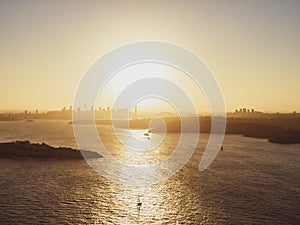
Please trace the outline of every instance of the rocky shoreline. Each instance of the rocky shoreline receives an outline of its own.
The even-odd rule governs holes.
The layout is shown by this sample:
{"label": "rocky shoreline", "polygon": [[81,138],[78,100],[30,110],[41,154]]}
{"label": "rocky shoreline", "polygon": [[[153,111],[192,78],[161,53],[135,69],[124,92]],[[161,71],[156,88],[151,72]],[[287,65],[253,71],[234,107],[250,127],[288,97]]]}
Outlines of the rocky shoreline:
{"label": "rocky shoreline", "polygon": [[44,143],[41,144],[37,143],[32,143],[28,141],[16,141],[14,142],[0,143],[0,158],[45,158],[68,159],[76,159],[83,160],[84,158],[81,152],[82,151],[85,157],[89,159],[95,158],[99,158],[102,156],[95,152],[84,150],[78,150],[70,148],[64,147],[58,147],[58,148],[50,146]]}

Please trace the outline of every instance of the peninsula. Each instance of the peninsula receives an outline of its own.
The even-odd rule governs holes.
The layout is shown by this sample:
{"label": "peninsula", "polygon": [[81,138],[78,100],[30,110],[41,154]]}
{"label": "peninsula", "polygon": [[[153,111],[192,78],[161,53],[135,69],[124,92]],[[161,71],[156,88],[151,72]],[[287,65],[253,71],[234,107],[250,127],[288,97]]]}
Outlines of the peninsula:
{"label": "peninsula", "polygon": [[40,144],[36,143],[31,143],[28,141],[16,141],[14,142],[0,143],[0,158],[46,158],[69,159],[77,159],[81,160],[84,159],[81,153],[83,151],[85,158],[91,159],[94,158],[99,158],[103,156],[95,152],[85,150],[81,150],[81,151],[75,149],[64,147],[60,147],[56,148],[48,145],[44,143]]}

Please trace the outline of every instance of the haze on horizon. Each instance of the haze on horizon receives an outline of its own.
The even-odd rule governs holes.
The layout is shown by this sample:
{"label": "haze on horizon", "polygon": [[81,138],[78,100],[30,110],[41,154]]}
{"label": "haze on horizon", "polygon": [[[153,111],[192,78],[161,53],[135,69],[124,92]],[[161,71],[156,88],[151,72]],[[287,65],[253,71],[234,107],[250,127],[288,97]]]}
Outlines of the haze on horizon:
{"label": "haze on horizon", "polygon": [[[285,112],[300,111],[300,41],[300,2],[291,0],[283,1],[278,0],[228,1],[93,1],[86,2],[82,1],[12,1],[0,1],[0,36],[1,42],[0,61],[0,110],[33,109],[59,109],[72,104],[76,90],[83,75],[92,62],[113,48],[135,41],[152,40],[164,41],[181,45],[192,51],[205,61],[213,72],[223,92],[228,112],[242,107],[253,108],[261,111],[276,112]],[[208,111],[208,105],[203,96],[188,85],[191,96],[197,103],[200,111]],[[109,104],[110,99],[102,99],[105,105]],[[129,76],[123,76],[124,83]],[[114,90],[120,90],[113,83]],[[176,75],[169,73],[171,77]]]}

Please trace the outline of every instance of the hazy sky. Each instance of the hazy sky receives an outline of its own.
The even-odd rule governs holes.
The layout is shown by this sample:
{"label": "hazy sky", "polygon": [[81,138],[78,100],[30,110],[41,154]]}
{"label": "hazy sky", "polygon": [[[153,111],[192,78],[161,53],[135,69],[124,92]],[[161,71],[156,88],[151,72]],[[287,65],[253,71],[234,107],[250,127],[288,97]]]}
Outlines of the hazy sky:
{"label": "hazy sky", "polygon": [[300,1],[277,0],[203,1],[71,1],[27,1],[1,0],[0,5],[0,109],[56,109],[71,105],[78,85],[88,66],[97,58],[114,47],[135,41],[158,40],[176,43],[196,53],[206,62],[214,73],[222,89],[228,111],[243,107],[249,107],[264,111],[300,111]]}

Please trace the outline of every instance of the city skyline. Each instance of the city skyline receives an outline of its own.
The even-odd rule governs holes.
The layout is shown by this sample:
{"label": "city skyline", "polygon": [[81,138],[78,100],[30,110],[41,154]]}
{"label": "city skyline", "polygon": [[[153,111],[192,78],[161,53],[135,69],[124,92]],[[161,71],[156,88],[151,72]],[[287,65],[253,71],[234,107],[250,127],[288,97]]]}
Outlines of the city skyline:
{"label": "city skyline", "polygon": [[[160,114],[177,115],[176,111],[161,110],[157,109],[153,111],[142,110],[136,105],[130,109],[125,107],[121,108],[115,108],[111,106],[106,106],[88,107],[86,106],[82,107],[74,108],[70,105],[69,107],[65,106],[61,108],[41,110],[36,108],[37,109],[30,109],[8,110],[0,110],[0,115],[3,114],[43,114],[55,112],[71,112],[75,113],[80,112],[123,112],[125,111],[132,114],[133,112],[136,116],[139,112],[144,115],[150,115],[152,114],[156,116]],[[300,112],[296,111],[284,112],[276,112],[264,111],[257,109],[246,107],[240,107],[231,111],[226,111],[227,115],[234,115],[267,114],[284,114],[282,115],[293,114],[298,115]],[[212,114],[208,110],[207,112],[203,111],[198,113],[199,116],[207,116]]]}

